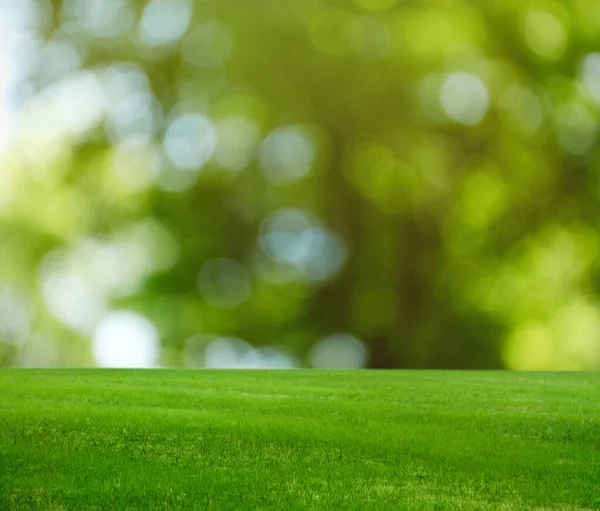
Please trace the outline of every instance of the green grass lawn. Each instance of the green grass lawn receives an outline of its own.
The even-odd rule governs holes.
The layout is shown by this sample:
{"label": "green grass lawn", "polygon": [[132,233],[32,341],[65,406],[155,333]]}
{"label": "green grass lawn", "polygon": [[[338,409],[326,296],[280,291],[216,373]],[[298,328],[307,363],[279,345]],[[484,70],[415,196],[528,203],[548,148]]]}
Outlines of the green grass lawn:
{"label": "green grass lawn", "polygon": [[0,372],[0,509],[239,509],[256,508],[453,509],[600,509],[600,373],[557,373],[365,371],[268,371],[4,370]]}

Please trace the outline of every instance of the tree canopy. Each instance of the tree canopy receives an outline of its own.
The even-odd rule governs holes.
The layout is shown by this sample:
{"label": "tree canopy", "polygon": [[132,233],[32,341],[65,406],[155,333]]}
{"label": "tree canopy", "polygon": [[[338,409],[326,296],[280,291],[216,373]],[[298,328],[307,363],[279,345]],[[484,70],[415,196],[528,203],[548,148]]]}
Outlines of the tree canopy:
{"label": "tree canopy", "polygon": [[0,7],[13,16],[4,54],[14,79],[4,79],[15,114],[11,139],[0,156],[0,365],[300,366],[565,369],[600,369],[600,179],[598,133],[600,106],[600,4],[595,0],[557,1],[263,0],[150,0],[76,0],[48,2],[30,0]]}

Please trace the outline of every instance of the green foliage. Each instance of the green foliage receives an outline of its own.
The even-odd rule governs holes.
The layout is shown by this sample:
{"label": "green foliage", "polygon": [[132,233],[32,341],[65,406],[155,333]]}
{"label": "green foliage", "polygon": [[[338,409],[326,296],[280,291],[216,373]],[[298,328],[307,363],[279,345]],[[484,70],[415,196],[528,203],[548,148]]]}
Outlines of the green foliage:
{"label": "green foliage", "polygon": [[[310,365],[310,348],[327,335],[344,332],[358,336],[368,348],[368,364],[375,367],[419,367],[600,369],[599,246],[597,215],[600,198],[598,127],[600,105],[600,12],[596,1],[411,2],[390,0],[238,1],[153,0],[150,4],[121,0],[117,9],[96,1],[41,2],[29,30],[41,38],[33,47],[28,79],[31,95],[21,108],[22,129],[0,161],[0,310],[0,365],[91,365],[96,363],[88,342],[110,310],[133,310],[156,325],[163,347],[160,363],[185,366],[186,342],[197,336],[239,337],[256,346],[274,346],[293,355],[299,365]],[[18,308],[26,320],[9,320]]]}

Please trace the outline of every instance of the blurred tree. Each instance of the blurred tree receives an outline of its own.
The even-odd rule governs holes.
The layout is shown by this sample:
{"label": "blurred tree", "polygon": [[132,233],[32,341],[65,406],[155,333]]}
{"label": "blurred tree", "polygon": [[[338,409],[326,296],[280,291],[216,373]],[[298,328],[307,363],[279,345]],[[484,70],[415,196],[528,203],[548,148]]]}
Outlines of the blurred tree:
{"label": "blurred tree", "polygon": [[[155,0],[148,2],[71,0],[62,2],[26,1],[16,7],[22,19],[13,55],[21,62],[19,132],[3,154],[0,181],[0,365],[83,365],[106,362],[106,338],[113,338],[116,355],[134,365],[336,365],[336,360],[373,367],[407,367],[583,369],[600,367],[599,238],[596,217],[600,204],[598,132],[600,88],[600,7],[592,0],[572,2],[416,2],[389,0],[270,2]],[[163,341],[159,360],[147,349],[156,337]],[[329,339],[316,357],[314,346],[330,334],[353,334]],[[368,348],[362,357],[356,337]],[[114,316],[121,309],[138,315]]]}

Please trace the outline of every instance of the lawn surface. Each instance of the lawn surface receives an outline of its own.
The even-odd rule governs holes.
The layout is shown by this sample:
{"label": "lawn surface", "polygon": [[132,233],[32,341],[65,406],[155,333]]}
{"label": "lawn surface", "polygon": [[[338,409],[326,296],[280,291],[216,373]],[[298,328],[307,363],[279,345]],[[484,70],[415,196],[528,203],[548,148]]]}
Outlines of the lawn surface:
{"label": "lawn surface", "polygon": [[314,372],[76,370],[0,370],[0,509],[247,509],[251,508],[454,509],[600,509],[600,373],[557,373],[365,371]]}

